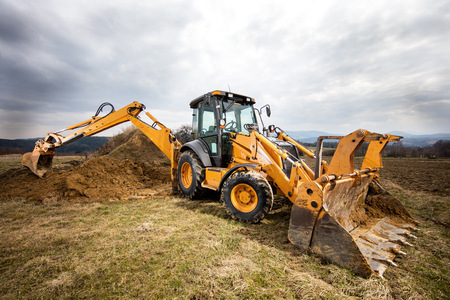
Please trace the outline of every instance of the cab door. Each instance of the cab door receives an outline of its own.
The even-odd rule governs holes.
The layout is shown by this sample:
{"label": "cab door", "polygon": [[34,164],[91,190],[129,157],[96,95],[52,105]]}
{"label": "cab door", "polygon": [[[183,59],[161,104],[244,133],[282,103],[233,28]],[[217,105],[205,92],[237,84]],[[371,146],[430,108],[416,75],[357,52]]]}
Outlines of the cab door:
{"label": "cab door", "polygon": [[198,137],[206,143],[208,147],[210,153],[211,160],[214,166],[221,166],[221,157],[220,159],[221,152],[219,148],[220,146],[218,142],[218,130],[217,113],[215,109],[214,101],[208,102],[204,101],[198,105]]}

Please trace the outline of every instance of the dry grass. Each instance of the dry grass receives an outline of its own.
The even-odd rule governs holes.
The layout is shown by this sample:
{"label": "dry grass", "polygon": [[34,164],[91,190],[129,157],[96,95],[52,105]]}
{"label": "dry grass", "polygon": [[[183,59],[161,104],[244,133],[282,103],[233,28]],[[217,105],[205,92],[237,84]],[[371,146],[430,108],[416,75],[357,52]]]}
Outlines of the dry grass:
{"label": "dry grass", "polygon": [[324,262],[316,256],[303,254],[286,239],[291,207],[278,199],[273,210],[260,224],[254,225],[239,223],[231,220],[216,200],[193,201],[176,197],[118,202],[113,201],[88,203],[58,202],[31,203],[18,199],[11,201],[0,200],[0,298],[5,299],[30,298],[92,298],[201,299],[252,299],[256,298],[295,299],[447,299],[449,294],[449,232],[447,227],[438,222],[446,208],[439,210],[439,218],[430,215],[427,205],[433,207],[448,204],[448,198],[406,190],[389,182],[384,182],[393,193],[402,200],[421,223],[421,229],[414,247],[407,248],[408,255],[398,260],[399,268],[390,267],[385,274],[386,281],[376,278],[366,279],[356,276],[350,271]]}
{"label": "dry grass", "polygon": [[[335,266],[321,265],[319,259],[299,253],[272,225],[276,228],[285,227],[279,219],[288,217],[288,210],[284,209],[258,225],[247,225],[231,221],[218,203],[209,201],[192,202],[179,198],[169,198],[146,201],[91,203],[47,203],[39,205],[18,200],[0,203],[2,226],[0,234],[2,251],[0,292],[5,299],[28,298],[56,298],[69,296],[76,298],[122,297],[151,298],[263,298],[301,298],[308,299],[325,298],[338,299],[364,295],[372,286],[361,287],[365,280]],[[385,282],[375,281],[384,290],[388,289]]]}

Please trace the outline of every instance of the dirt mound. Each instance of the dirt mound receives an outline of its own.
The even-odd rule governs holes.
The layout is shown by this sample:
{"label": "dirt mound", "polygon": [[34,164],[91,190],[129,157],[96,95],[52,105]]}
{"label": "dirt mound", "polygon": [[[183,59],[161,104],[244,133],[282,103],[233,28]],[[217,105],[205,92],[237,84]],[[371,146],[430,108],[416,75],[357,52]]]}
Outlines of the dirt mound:
{"label": "dirt mound", "polygon": [[54,166],[54,172],[46,174],[42,180],[27,169],[12,169],[0,175],[0,194],[2,198],[23,198],[34,201],[61,200],[120,200],[170,194],[171,190],[170,185],[170,163],[164,155],[145,135],[135,130],[128,130],[122,134],[110,139],[109,146],[100,150],[95,157],[79,165],[71,165],[66,163],[64,167]]}
{"label": "dirt mound", "polygon": [[127,159],[134,161],[146,163],[154,165],[159,165],[170,166],[170,161],[158,147],[146,136],[137,128],[130,127],[122,133],[112,138],[103,146],[97,151],[96,156],[100,156],[107,155],[112,158],[120,160]]}
{"label": "dirt mound", "polygon": [[[167,194],[170,190],[168,183],[170,182],[169,170],[165,167],[160,167],[132,161],[126,159],[121,161],[103,156],[89,160],[82,164],[71,169],[50,173],[42,179],[37,177],[27,169],[14,169],[0,175],[0,193],[3,198],[12,198],[23,197],[29,200],[39,201],[52,200],[78,200],[82,199],[97,200],[121,200],[139,197]],[[161,185],[168,186],[161,191]]]}

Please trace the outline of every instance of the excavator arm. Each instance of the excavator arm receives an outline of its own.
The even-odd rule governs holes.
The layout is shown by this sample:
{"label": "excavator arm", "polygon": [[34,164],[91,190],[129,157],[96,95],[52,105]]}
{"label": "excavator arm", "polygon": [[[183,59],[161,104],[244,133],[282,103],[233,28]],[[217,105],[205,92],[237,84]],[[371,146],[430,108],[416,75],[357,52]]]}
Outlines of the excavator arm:
{"label": "excavator arm", "polygon": [[[48,133],[46,137],[37,141],[33,152],[25,153],[22,157],[22,165],[27,167],[38,176],[42,177],[48,172],[52,170],[52,161],[55,154],[55,149],[68,144],[82,137],[94,135],[125,122],[130,121],[136,126],[171,160],[172,168],[172,179],[176,179],[177,156],[180,145],[171,131],[150,114],[146,111],[146,115],[153,121],[152,125],[147,124],[138,117],[141,112],[145,109],[144,105],[135,101],[116,111],[110,103],[103,103],[98,109],[95,115],[91,118],[85,121],[75,124],[56,132]],[[106,116],[99,116],[101,111],[107,106],[111,107],[111,111]],[[59,133],[71,130],[77,130],[68,136],[64,136]]]}

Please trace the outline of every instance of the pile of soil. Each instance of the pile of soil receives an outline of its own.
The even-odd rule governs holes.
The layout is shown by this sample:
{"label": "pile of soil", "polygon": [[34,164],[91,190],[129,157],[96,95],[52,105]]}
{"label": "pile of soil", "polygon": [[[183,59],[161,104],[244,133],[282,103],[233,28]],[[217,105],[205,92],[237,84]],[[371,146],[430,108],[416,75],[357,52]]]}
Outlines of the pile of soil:
{"label": "pile of soil", "polygon": [[3,198],[16,198],[21,197],[31,201],[86,200],[124,200],[132,198],[141,198],[166,195],[171,192],[170,181],[170,168],[164,155],[150,140],[138,131],[126,132],[127,138],[119,135],[110,139],[112,144],[116,143],[113,139],[119,139],[123,142],[115,148],[110,147],[106,154],[99,153],[94,157],[77,166],[66,164],[66,169],[46,174],[44,178],[40,178],[25,168],[10,170],[0,175],[0,193]]}
{"label": "pile of soil", "polygon": [[170,161],[160,149],[143,133],[138,128],[130,127],[129,129],[114,137],[108,140],[108,142],[98,150],[95,156],[102,156],[106,155],[111,158],[121,160],[128,159],[136,162],[140,162],[155,165],[170,166]]}

